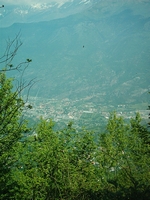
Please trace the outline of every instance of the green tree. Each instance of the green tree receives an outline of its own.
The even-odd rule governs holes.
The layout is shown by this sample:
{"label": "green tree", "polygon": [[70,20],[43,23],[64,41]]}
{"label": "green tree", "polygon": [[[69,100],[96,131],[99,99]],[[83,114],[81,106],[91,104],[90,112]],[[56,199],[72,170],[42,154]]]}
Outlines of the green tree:
{"label": "green tree", "polygon": [[[9,43],[3,56],[0,59],[0,63],[5,66],[4,67],[0,69],[0,199],[9,199],[10,197],[10,192],[14,183],[13,182],[11,178],[11,171],[13,166],[16,161],[16,156],[15,148],[18,144],[19,140],[21,139],[22,135],[29,131],[27,124],[23,117],[22,112],[24,108],[24,102],[22,98],[21,97],[21,93],[23,89],[30,85],[30,83],[26,85],[27,84],[23,84],[22,79],[20,83],[18,80],[18,85],[16,89],[13,88],[13,81],[14,79],[6,77],[6,72],[15,69],[19,68],[24,65],[25,69],[28,64],[28,62],[24,62],[16,68],[10,69],[9,63],[10,63],[16,54],[17,51],[20,46],[20,43],[17,36],[13,41]],[[14,45],[14,49],[12,49],[13,47]]]}
{"label": "green tree", "polygon": [[108,199],[148,199],[150,194],[150,172],[149,174],[150,166],[150,158],[147,152],[149,150],[149,146],[143,142],[143,138],[141,138],[141,130],[143,131],[142,127],[140,124],[140,117],[138,113],[135,118],[130,120],[132,121],[128,124],[125,123],[122,117],[118,117],[115,113],[110,116],[107,127],[107,132],[100,137],[100,153],[103,154],[103,167],[105,171],[105,187],[104,191],[106,191]]}
{"label": "green tree", "polygon": [[53,130],[53,125],[52,121],[47,122],[46,120],[41,119],[41,121],[38,125],[36,129],[36,134],[29,137],[24,143],[20,143],[20,149],[18,152],[18,162],[13,170],[14,178],[18,185],[15,192],[15,199],[61,199],[61,197],[65,195],[65,191],[67,191],[67,187],[69,187],[69,172],[67,175],[68,167],[69,169],[68,158],[66,152],[65,152],[57,134]]}
{"label": "green tree", "polygon": [[24,103],[22,99],[18,97],[18,91],[13,92],[12,89],[12,79],[7,79],[5,73],[0,73],[0,183],[1,197],[6,194],[8,189],[7,186],[9,185],[10,173],[9,173],[13,164],[15,161],[15,156],[14,148],[17,144],[21,137],[23,133],[27,132],[28,130],[26,122],[22,119],[22,112],[24,105]]}
{"label": "green tree", "polygon": [[71,127],[58,131],[53,130],[53,121],[47,121],[42,119],[37,127],[35,135],[31,135],[24,143],[20,143],[20,148],[17,147],[18,151],[18,156],[16,165],[13,169],[13,175],[14,179],[18,186],[15,190],[14,195],[15,193],[14,199],[26,199],[34,199],[88,199],[92,192],[92,190],[94,191],[98,189],[94,187],[97,181],[95,171],[96,169],[93,164],[91,159],[94,152],[93,151],[95,148],[93,137],[88,132],[84,132],[84,134],[80,135]]}

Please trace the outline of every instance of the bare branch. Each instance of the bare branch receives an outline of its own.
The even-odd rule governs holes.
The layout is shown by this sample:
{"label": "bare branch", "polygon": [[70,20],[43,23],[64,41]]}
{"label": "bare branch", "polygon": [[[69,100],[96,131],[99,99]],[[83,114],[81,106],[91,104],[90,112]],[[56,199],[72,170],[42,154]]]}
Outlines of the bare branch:
{"label": "bare branch", "polygon": [[[0,72],[5,71],[15,70],[20,68],[23,63],[20,63],[18,66],[14,67],[13,68],[12,61],[16,55],[18,50],[22,45],[22,43],[20,39],[20,34],[19,32],[13,40],[8,39],[7,44],[6,50],[5,51],[3,55],[3,56],[0,57],[0,64],[4,64],[4,66],[5,64],[4,69],[0,69]],[[26,63],[29,63],[27,60]]]}
{"label": "bare branch", "polygon": [[[28,100],[28,98],[30,90],[35,83],[35,79],[33,79],[29,81],[25,81],[23,78],[25,71],[28,67],[30,63],[33,60],[29,59],[26,59],[26,61],[20,63],[14,67],[12,64],[12,62],[22,44],[21,40],[20,39],[20,34],[19,32],[13,40],[8,40],[6,49],[3,56],[1,57],[0,58],[0,64],[4,64],[4,69],[0,69],[1,80],[0,81],[0,88],[2,97],[0,100],[1,101],[0,106],[0,119],[1,117],[0,124],[0,131],[1,135],[0,139],[2,139],[6,137],[11,137],[11,136],[14,132],[14,127],[12,126],[11,130],[8,131],[9,128],[13,118],[16,116],[18,120],[18,128],[15,132],[17,131],[19,137],[22,127],[24,124],[24,116],[22,112],[23,110],[30,109],[25,106],[25,104]],[[19,79],[14,79],[17,84],[14,93],[12,90],[10,93],[11,87],[11,86],[8,86],[8,97],[7,94],[5,99],[5,93],[6,95],[5,89],[3,86],[5,87],[5,81],[9,80],[5,77],[5,73],[12,70],[16,70],[20,72],[21,72],[20,77]],[[27,95],[26,100],[22,99],[22,93],[26,88],[27,90]],[[9,85],[9,81],[8,84]],[[4,96],[3,95],[4,92]]]}

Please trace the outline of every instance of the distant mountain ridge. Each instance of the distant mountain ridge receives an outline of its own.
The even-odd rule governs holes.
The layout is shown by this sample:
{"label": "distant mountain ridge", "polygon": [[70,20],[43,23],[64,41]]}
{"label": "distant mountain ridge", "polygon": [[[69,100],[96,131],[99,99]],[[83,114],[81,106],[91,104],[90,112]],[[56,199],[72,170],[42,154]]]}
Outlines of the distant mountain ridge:
{"label": "distant mountain ridge", "polygon": [[10,26],[14,23],[31,23],[43,21],[47,21],[55,19],[63,18],[73,14],[81,12],[88,8],[92,6],[94,1],[92,0],[75,0],[73,1],[68,1],[65,3],[59,3],[55,2],[47,3],[42,2],[40,3],[28,5],[13,5],[11,6],[6,4],[6,8],[0,11],[1,12],[0,19],[0,27],[6,27]]}
{"label": "distant mountain ridge", "polygon": [[[18,55],[20,61],[24,58],[32,58],[33,62],[31,67],[27,70],[25,79],[29,80],[35,77],[39,80],[33,87],[30,95],[48,98],[60,98],[79,99],[89,97],[90,101],[98,103],[113,104],[141,103],[147,101],[147,93],[150,87],[149,77],[150,73],[149,64],[150,66],[150,36],[149,31],[150,17],[143,14],[144,9],[146,14],[150,7],[148,3],[144,3],[136,4],[136,9],[131,5],[125,4],[116,0],[116,7],[114,3],[108,7],[109,0],[106,4],[104,1],[103,8],[101,2],[95,3],[83,10],[61,18],[33,23],[16,23],[9,27],[1,28],[0,31],[3,39],[2,44],[4,44],[4,41],[10,34],[12,37],[21,29],[23,44],[21,51]],[[46,14],[41,12],[41,16]]]}
{"label": "distant mountain ridge", "polygon": [[[133,7],[138,11],[139,10],[135,8],[140,4],[142,5],[140,9],[141,12],[144,5],[145,7],[149,6],[149,0],[130,0],[126,1],[122,0],[70,0],[61,2],[59,1],[55,1],[55,0],[48,3],[43,2],[45,1],[38,3],[31,4],[16,3],[15,5],[11,5],[6,2],[5,8],[1,9],[0,12],[0,27],[6,27],[10,26],[15,23],[31,23],[43,21],[49,21],[55,19],[63,18],[68,16],[71,15],[82,12],[95,6],[95,8],[101,9],[102,14],[103,13],[110,12],[115,12],[120,6],[120,9],[125,6],[129,5]],[[149,11],[145,9],[143,11],[143,15],[148,15]]]}

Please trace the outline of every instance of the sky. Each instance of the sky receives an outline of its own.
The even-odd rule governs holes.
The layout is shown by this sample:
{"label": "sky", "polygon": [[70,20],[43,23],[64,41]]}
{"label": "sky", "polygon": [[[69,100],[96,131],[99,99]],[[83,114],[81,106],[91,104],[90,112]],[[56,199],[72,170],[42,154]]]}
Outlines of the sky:
{"label": "sky", "polygon": [[[78,12],[78,10],[80,11],[86,7],[88,7],[93,1],[93,0],[0,0],[0,5],[5,5],[3,6],[5,7],[0,9],[0,27],[7,27],[15,23],[19,23],[21,22],[28,23],[36,21],[43,21],[52,19],[56,19],[62,17],[70,15],[70,14]],[[65,3],[70,3],[62,8],[59,10]],[[72,7],[74,6],[73,2],[75,2],[79,4],[77,5],[75,4],[76,7]],[[44,14],[44,10],[46,11],[45,16]],[[42,18],[40,15],[42,11]],[[95,3],[98,0],[94,0]],[[49,11],[53,11],[49,13],[48,14]],[[37,16],[38,12],[40,14]],[[36,18],[33,17],[36,16]]]}
{"label": "sky", "polygon": [[[2,27],[6,27],[10,26],[15,23],[29,23],[33,22],[46,21],[54,19],[56,19],[68,16],[72,14],[80,12],[91,6],[97,2],[101,4],[98,4],[101,9],[102,13],[114,13],[118,10],[120,9],[120,12],[124,6],[128,8],[128,7],[133,11],[135,15],[142,15],[145,17],[150,17],[150,11],[149,13],[150,4],[150,0],[1,0],[0,5],[4,5],[5,7],[4,8],[0,8],[0,28]],[[65,5],[63,4],[68,3]]]}
{"label": "sky", "polygon": [[9,5],[7,4],[14,5],[25,5],[38,4],[41,3],[39,4],[43,3],[41,4],[46,3],[56,3],[62,5],[67,2],[72,2],[72,0],[5,0],[3,3],[1,0],[1,4],[5,4]]}
{"label": "sky", "polygon": [[[2,4],[7,5],[27,5],[42,4],[47,4],[56,3],[60,6],[64,4],[64,3],[76,1],[74,0],[4,0],[0,1],[1,6]],[[117,3],[121,2],[132,3],[130,2],[135,3],[144,3],[142,2],[146,3],[150,2],[150,0],[98,0],[101,2],[108,2],[113,3],[113,2]],[[91,0],[80,0],[83,2],[89,1]]]}

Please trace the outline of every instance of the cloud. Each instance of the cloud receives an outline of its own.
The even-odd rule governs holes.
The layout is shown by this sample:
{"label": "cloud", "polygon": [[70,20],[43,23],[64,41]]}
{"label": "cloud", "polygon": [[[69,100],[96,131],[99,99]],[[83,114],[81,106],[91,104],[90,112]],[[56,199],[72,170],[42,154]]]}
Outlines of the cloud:
{"label": "cloud", "polygon": [[71,2],[74,0],[5,0],[5,4],[10,5],[31,5],[36,4],[34,5],[38,4],[42,4],[47,3],[47,4],[56,3],[61,6],[62,5],[67,2]]}

